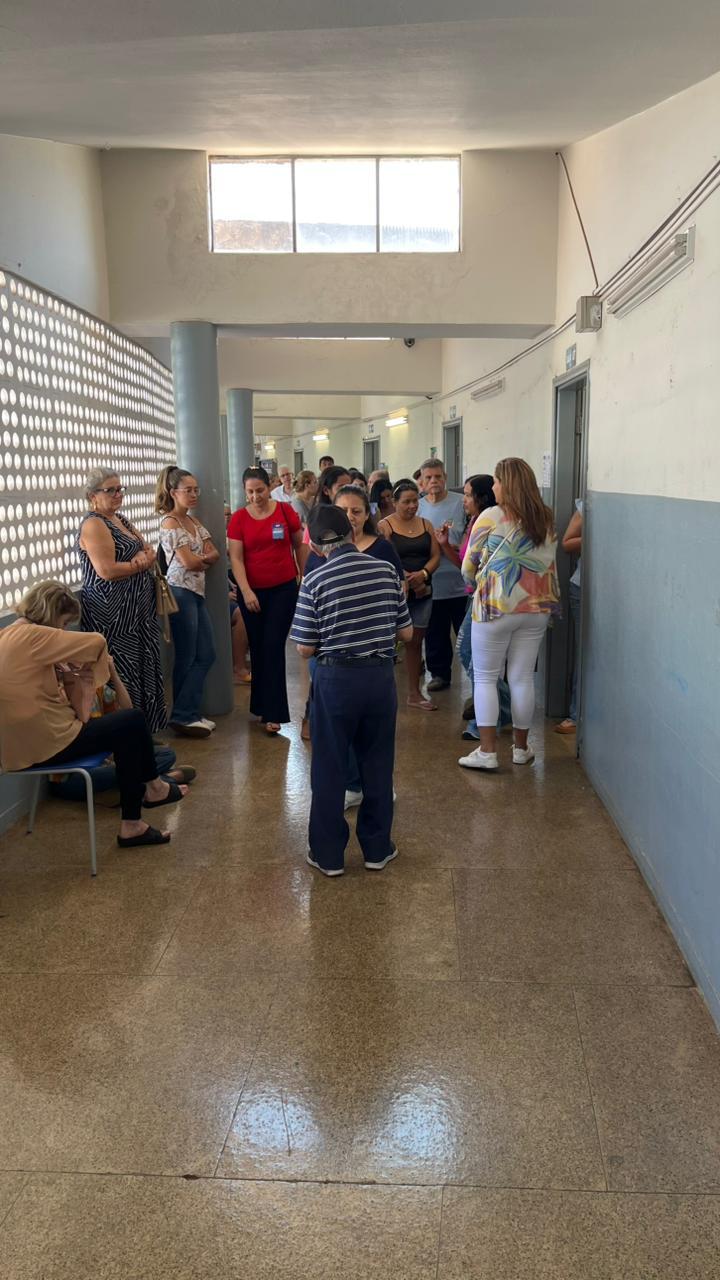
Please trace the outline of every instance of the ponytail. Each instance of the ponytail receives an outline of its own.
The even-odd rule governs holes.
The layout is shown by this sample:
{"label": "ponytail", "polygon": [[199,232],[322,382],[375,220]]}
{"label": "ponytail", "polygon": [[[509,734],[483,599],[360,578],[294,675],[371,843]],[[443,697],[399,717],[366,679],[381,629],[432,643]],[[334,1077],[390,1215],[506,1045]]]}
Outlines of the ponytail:
{"label": "ponytail", "polygon": [[194,474],[180,468],[175,464],[170,464],[163,469],[158,478],[155,494],[155,512],[166,515],[171,512],[174,506],[174,501],[171,491],[178,488],[182,479]]}

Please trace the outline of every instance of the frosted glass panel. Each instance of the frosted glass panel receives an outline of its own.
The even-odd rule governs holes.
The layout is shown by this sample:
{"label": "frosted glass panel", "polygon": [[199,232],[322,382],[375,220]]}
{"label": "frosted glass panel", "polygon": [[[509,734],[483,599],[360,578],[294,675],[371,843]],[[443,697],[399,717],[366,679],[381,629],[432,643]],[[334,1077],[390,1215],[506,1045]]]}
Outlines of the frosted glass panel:
{"label": "frosted glass panel", "polygon": [[379,167],[380,249],[386,252],[455,252],[459,250],[460,178],[459,160],[455,158],[423,158],[381,158]]}
{"label": "frosted glass panel", "polygon": [[235,161],[213,160],[210,165],[211,204],[213,227],[213,250],[223,252],[246,252],[287,253],[293,251],[292,161]]}
{"label": "frosted glass panel", "polygon": [[297,249],[304,252],[376,252],[376,161],[372,159],[299,160],[295,162]]}

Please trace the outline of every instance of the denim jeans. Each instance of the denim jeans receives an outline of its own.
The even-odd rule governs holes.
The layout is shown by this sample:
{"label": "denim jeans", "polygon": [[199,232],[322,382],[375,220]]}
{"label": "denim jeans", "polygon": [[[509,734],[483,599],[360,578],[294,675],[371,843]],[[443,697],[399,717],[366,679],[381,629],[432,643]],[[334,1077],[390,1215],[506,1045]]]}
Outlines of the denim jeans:
{"label": "denim jeans", "polygon": [[[472,657],[472,607],[470,603],[457,638],[457,651],[462,665],[474,688],[474,679]],[[496,728],[501,729],[504,725],[512,724],[512,716],[509,685],[502,676],[497,683],[500,710]],[[479,738],[479,729],[475,718],[467,724],[467,731]]]}
{"label": "denim jeans", "polygon": [[[85,780],[80,774],[65,774],[61,782],[50,782],[48,788],[50,794],[58,798],[75,801],[85,802],[86,798]],[[98,794],[117,788],[117,776],[114,762],[89,770],[94,792]],[[155,746],[154,753],[158,776],[162,777],[175,767],[176,755],[171,746],[160,747]]]}
{"label": "denim jeans", "polygon": [[201,718],[201,707],[205,678],[216,657],[212,627],[204,598],[194,591],[173,585],[172,589],[180,610],[170,618],[175,653],[173,673],[173,705],[171,721],[181,724],[189,724]]}

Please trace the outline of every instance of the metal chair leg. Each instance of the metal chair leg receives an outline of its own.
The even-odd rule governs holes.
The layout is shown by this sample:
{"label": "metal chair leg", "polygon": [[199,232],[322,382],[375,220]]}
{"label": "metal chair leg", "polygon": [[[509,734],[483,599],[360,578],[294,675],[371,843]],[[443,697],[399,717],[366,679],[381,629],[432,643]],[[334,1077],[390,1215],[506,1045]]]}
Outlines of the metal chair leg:
{"label": "metal chair leg", "polygon": [[27,834],[31,834],[33,830],[39,801],[41,784],[42,780],[42,774],[33,780],[32,796],[28,818]]}
{"label": "metal chair leg", "polygon": [[91,774],[85,770],[79,770],[85,781],[89,835],[91,868],[91,874],[94,878],[97,874],[96,843],[96,833],[94,807],[94,795]]}

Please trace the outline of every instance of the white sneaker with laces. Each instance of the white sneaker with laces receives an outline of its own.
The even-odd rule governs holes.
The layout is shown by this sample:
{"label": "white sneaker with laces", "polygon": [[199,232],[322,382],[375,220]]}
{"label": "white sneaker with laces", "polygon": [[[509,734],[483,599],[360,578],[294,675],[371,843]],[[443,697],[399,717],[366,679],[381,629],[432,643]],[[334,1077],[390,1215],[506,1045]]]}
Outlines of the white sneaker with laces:
{"label": "white sneaker with laces", "polygon": [[361,805],[363,800],[363,792],[361,791],[345,790],[344,810]]}
{"label": "white sneaker with laces", "polygon": [[489,771],[497,770],[499,765],[496,752],[489,753],[484,751],[479,747],[467,755],[458,759],[458,764],[463,767],[468,768]]}
{"label": "white sneaker with laces", "polygon": [[517,765],[526,765],[532,763],[535,758],[532,748],[528,747],[523,749],[513,745],[513,763]]}
{"label": "white sneaker with laces", "polygon": [[385,859],[375,862],[365,861],[365,869],[378,870],[383,869],[389,862],[398,856],[398,850],[394,843],[391,847],[391,851]]}

